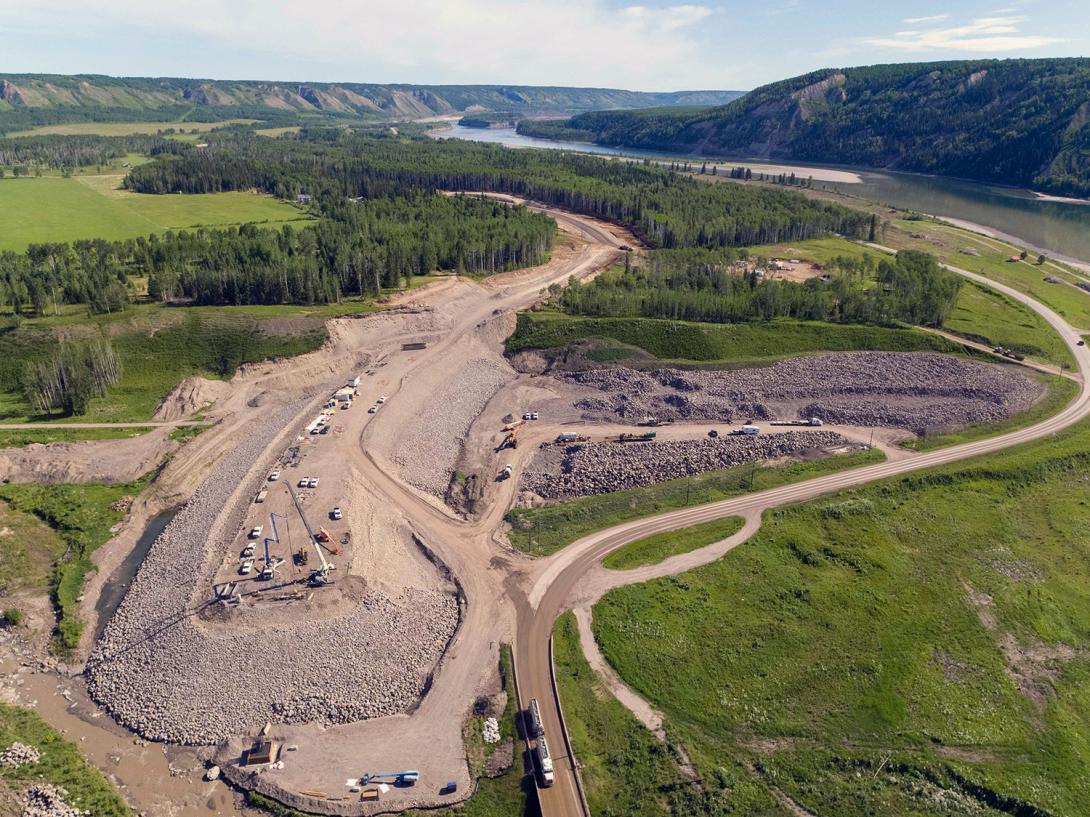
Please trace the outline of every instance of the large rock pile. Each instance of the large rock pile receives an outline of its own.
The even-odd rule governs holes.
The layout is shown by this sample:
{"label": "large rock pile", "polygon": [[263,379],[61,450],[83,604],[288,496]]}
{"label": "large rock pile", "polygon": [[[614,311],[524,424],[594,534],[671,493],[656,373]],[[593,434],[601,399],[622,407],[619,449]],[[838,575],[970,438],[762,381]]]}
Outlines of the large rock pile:
{"label": "large rock pile", "polygon": [[545,448],[540,451],[523,477],[522,487],[546,499],[562,499],[634,488],[742,464],[798,454],[809,450],[841,447],[850,444],[841,435],[822,431],[791,431],[779,434],[721,437],[717,439],[627,443],[605,442]]}
{"label": "large rock pile", "polygon": [[65,802],[68,793],[65,789],[45,783],[33,785],[27,792],[24,799],[24,808],[21,817],[86,817],[90,812],[72,807]]}
{"label": "large rock pile", "polygon": [[[339,618],[309,621],[249,632],[206,632],[196,620],[196,608],[208,597],[213,558],[206,566],[206,552],[217,553],[228,544],[217,539],[218,530],[231,539],[242,524],[239,509],[233,509],[217,529],[217,522],[232,495],[278,431],[292,418],[296,407],[277,415],[227,456],[155,542],[122,603],[95,648],[86,668],[89,691],[119,722],[148,738],[186,744],[211,744],[269,721],[342,723],[403,712],[418,700],[429,674],[458,625],[457,599],[439,589],[409,591],[397,598],[370,591],[350,615]],[[252,494],[262,473],[258,472],[244,493]]]}
{"label": "large rock pile", "polygon": [[15,742],[0,754],[0,767],[18,768],[24,765],[36,763],[40,762],[41,756],[39,751],[36,747],[17,742]]}
{"label": "large rock pile", "polygon": [[816,416],[830,422],[903,428],[920,433],[1003,419],[1030,407],[1042,395],[1044,387],[1010,367],[930,353],[858,352],[795,358],[758,368],[692,371],[661,369],[646,373],[622,368],[602,369],[559,376],[567,382],[595,390],[575,402],[587,419],[638,421],[650,415],[667,420],[707,420],[727,422],[750,418],[760,420]]}
{"label": "large rock pile", "polygon": [[406,429],[392,458],[401,468],[403,478],[415,487],[441,497],[448,487],[470,426],[496,392],[515,375],[510,368],[491,359],[482,358],[468,362],[434,397],[418,418]]}

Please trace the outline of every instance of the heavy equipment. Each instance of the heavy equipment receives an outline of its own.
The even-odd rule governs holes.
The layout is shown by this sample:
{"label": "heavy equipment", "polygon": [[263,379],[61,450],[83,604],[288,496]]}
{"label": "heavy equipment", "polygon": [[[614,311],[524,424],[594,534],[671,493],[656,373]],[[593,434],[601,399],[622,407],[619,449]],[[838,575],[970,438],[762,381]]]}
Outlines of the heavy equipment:
{"label": "heavy equipment", "polygon": [[389,781],[398,786],[415,786],[419,779],[420,774],[419,771],[406,771],[394,773],[383,773],[367,774],[360,778],[359,785],[366,785],[375,782],[384,782]]}
{"label": "heavy equipment", "polygon": [[[319,587],[331,584],[332,580],[329,574],[335,567],[327,562],[317,536],[314,532],[306,516],[295,492],[289,484],[288,489],[296,509],[304,525],[308,536],[308,540],[313,546],[318,555],[321,567],[314,570],[308,577],[308,584],[313,587]],[[301,560],[304,564],[306,560]]]}
{"label": "heavy equipment", "polygon": [[274,541],[278,544],[280,544],[279,536],[275,520],[277,516],[286,521],[287,518],[274,512],[270,514],[270,520],[274,536],[264,538],[264,566],[258,575],[258,579],[265,580],[272,580],[276,570],[284,563],[284,559],[280,557],[270,555],[269,545],[270,541]]}

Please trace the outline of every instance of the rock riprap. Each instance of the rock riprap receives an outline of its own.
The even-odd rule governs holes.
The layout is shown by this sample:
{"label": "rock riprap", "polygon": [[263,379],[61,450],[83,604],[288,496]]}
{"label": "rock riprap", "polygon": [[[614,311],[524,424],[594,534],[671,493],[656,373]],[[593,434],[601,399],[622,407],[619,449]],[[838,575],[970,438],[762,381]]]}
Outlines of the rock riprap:
{"label": "rock riprap", "polygon": [[1001,420],[1027,409],[1043,395],[1044,387],[1013,367],[930,353],[854,352],[794,358],[763,367],[728,370],[698,370],[658,369],[647,373],[624,368],[611,368],[559,375],[566,382],[595,390],[577,399],[575,404],[588,420],[634,422],[650,416],[665,420],[702,420],[728,422],[793,418],[816,416],[830,423],[895,427],[921,433],[953,429],[975,423]]}
{"label": "rock riprap", "polygon": [[[369,590],[350,614],[252,630],[207,629],[196,619],[197,608],[209,598],[212,566],[219,558],[205,559],[209,549],[218,553],[217,519],[228,513],[219,528],[232,538],[242,524],[239,509],[225,507],[273,438],[295,416],[296,408],[280,413],[228,455],[156,540],[121,605],[106,627],[86,666],[89,693],[124,725],[146,738],[184,744],[210,744],[261,725],[266,721],[344,723],[405,712],[419,699],[428,676],[459,623],[457,598],[441,589],[408,589],[395,597]],[[263,472],[257,472],[245,494],[251,495]]]}
{"label": "rock riprap", "polygon": [[602,442],[552,446],[541,449],[523,476],[521,487],[547,499],[565,499],[628,489],[744,464],[800,454],[805,451],[824,450],[851,445],[842,435],[825,431],[791,431],[782,433],[753,436],[732,436],[713,439],[630,443]]}

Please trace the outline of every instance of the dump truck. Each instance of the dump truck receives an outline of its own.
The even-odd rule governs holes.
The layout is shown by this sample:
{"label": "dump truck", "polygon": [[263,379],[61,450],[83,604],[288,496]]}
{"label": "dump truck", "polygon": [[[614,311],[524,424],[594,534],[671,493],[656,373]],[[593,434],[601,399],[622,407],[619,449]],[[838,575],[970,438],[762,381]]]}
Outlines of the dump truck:
{"label": "dump truck", "polygon": [[737,429],[732,430],[730,433],[735,436],[755,436],[760,434],[760,429],[756,425],[746,424]]}

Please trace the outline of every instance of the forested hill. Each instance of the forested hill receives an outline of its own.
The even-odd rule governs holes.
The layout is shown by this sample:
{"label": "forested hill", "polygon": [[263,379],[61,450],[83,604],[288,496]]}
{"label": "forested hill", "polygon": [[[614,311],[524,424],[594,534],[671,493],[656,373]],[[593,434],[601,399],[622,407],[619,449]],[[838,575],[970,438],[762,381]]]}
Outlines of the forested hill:
{"label": "forested hill", "polygon": [[823,70],[762,87],[725,106],[697,112],[595,112],[574,117],[568,125],[600,143],[713,155],[727,155],[868,166],[939,174],[1036,188],[1063,194],[1090,196],[1090,59],[998,60],[889,65]]}
{"label": "forested hill", "polygon": [[433,85],[232,81],[174,78],[118,78],[96,75],[20,75],[0,75],[0,129],[77,121],[213,121],[234,116],[278,120],[293,116],[412,118],[468,111],[508,111],[523,114],[569,114],[590,110],[682,105],[718,105],[739,97],[740,91],[690,91],[650,93],[611,89],[485,85]]}

